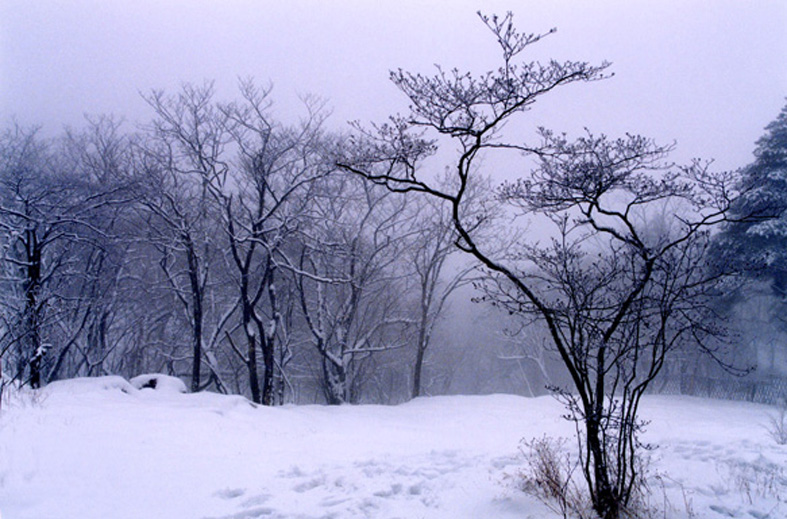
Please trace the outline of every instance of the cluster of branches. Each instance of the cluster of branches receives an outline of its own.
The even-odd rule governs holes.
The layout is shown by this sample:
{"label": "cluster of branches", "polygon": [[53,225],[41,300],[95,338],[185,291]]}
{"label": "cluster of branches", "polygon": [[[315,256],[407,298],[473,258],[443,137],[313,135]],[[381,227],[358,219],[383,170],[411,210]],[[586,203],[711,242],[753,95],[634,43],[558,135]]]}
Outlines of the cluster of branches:
{"label": "cluster of branches", "polygon": [[325,111],[319,100],[305,99],[303,118],[296,124],[284,125],[271,116],[270,89],[243,81],[238,102],[216,102],[212,85],[187,85],[174,95],[155,91],[145,97],[155,117],[135,132],[123,132],[121,122],[108,118],[90,119],[85,129],[47,140],[35,130],[13,126],[0,135],[0,286],[0,358],[6,378],[36,387],[58,378],[112,374],[131,376],[147,371],[164,372],[189,380],[193,391],[205,389],[242,393],[265,405],[296,401],[359,402],[388,363],[399,371],[417,371],[397,385],[376,390],[392,399],[419,394],[423,359],[435,321],[449,293],[461,283],[441,275],[453,231],[434,205],[400,198],[334,167],[343,140],[323,130]]}
{"label": "cluster of branches", "polygon": [[[694,347],[715,355],[726,333],[714,310],[713,299],[736,274],[733,264],[713,264],[710,244],[714,229],[727,221],[739,184],[734,173],[715,173],[699,161],[680,168],[666,161],[671,148],[634,134],[615,139],[589,132],[576,139],[544,129],[511,141],[503,127],[543,96],[567,84],[604,79],[608,64],[592,65],[582,62],[519,62],[524,51],[547,35],[519,34],[509,13],[506,17],[481,17],[501,47],[502,65],[481,76],[440,70],[433,77],[399,71],[392,74],[392,81],[410,100],[410,112],[368,130],[360,128],[353,150],[340,160],[340,167],[396,192],[416,192],[449,204],[458,247],[486,268],[485,299],[515,315],[542,323],[572,383],[552,389],[567,405],[568,417],[576,422],[584,478],[596,512],[605,519],[615,519],[624,512],[639,488],[638,436],[643,424],[637,417],[640,399],[676,349]],[[499,187],[496,199],[512,214],[553,230],[535,239],[527,235],[500,248],[475,231],[477,215],[467,209],[467,194],[481,163],[490,163],[500,153],[531,166],[531,174]],[[422,164],[448,138],[458,150],[451,184],[434,185]]]}

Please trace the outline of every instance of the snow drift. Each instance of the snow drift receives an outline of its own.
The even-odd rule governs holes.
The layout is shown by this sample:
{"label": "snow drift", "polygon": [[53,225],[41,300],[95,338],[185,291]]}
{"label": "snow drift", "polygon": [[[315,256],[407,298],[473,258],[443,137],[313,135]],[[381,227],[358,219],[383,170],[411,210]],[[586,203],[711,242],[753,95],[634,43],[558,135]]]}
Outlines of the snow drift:
{"label": "snow drift", "polygon": [[[574,426],[561,418],[561,405],[549,397],[531,399],[507,395],[435,397],[421,398],[400,406],[293,406],[270,408],[255,406],[242,397],[209,393],[185,394],[176,382],[163,377],[159,392],[144,387],[150,378],[127,382],[118,376],[57,382],[38,392],[15,392],[7,397],[0,419],[0,515],[3,519],[272,518],[524,518],[559,517],[536,499],[517,490],[517,477],[524,466],[519,440],[543,436],[572,437]],[[652,420],[644,439],[660,446],[651,453],[650,483],[653,505],[667,510],[667,517],[709,517],[774,518],[787,516],[787,447],[777,445],[764,428],[775,409],[760,405],[679,397],[649,397],[644,402],[643,417]]]}

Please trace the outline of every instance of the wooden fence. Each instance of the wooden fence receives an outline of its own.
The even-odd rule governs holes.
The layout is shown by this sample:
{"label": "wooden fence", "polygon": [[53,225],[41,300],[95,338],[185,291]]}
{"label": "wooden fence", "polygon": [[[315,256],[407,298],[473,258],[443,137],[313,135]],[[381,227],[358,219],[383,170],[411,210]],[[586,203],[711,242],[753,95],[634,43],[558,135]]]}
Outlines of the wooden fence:
{"label": "wooden fence", "polygon": [[730,377],[725,379],[699,376],[680,379],[672,379],[659,386],[657,392],[664,394],[676,394],[721,399],[746,401],[774,405],[787,405],[787,378],[760,378],[746,377],[738,378]]}

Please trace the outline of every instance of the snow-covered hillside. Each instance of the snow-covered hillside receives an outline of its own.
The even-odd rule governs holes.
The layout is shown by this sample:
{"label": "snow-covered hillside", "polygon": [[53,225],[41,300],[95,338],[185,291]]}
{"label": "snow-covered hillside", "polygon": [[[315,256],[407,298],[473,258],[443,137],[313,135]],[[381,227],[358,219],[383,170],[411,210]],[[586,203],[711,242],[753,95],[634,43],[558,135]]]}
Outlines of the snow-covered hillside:
{"label": "snow-covered hillside", "polygon": [[[536,499],[517,490],[516,475],[524,466],[519,441],[545,435],[571,437],[573,426],[560,418],[562,407],[550,397],[531,399],[506,395],[422,398],[400,406],[311,407],[257,408],[241,397],[210,394],[182,394],[177,385],[162,382],[154,390],[113,377],[55,382],[39,393],[12,394],[6,399],[0,418],[0,517],[4,519],[395,518],[524,518],[559,517]],[[696,517],[787,518],[787,446],[778,446],[767,433],[768,414],[776,411],[766,406],[679,397],[649,397],[644,402],[643,416],[652,421],[644,440],[660,445],[652,454],[650,482],[653,504],[666,510],[666,517]]]}

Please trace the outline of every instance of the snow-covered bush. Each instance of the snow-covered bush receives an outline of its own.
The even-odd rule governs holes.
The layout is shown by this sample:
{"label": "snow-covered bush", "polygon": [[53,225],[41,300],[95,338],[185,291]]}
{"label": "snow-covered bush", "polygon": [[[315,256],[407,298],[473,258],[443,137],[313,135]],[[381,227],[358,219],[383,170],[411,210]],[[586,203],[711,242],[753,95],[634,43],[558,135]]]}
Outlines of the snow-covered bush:
{"label": "snow-covered bush", "polygon": [[43,391],[47,394],[60,393],[64,393],[72,395],[105,391],[117,391],[127,394],[132,394],[136,389],[122,377],[114,375],[109,376],[93,377],[80,377],[56,381],[49,383]]}
{"label": "snow-covered bush", "polygon": [[170,393],[187,393],[188,391],[183,381],[178,378],[172,376],[161,374],[145,374],[132,378],[130,381],[131,385],[138,390],[147,389],[152,389],[158,391]]}

